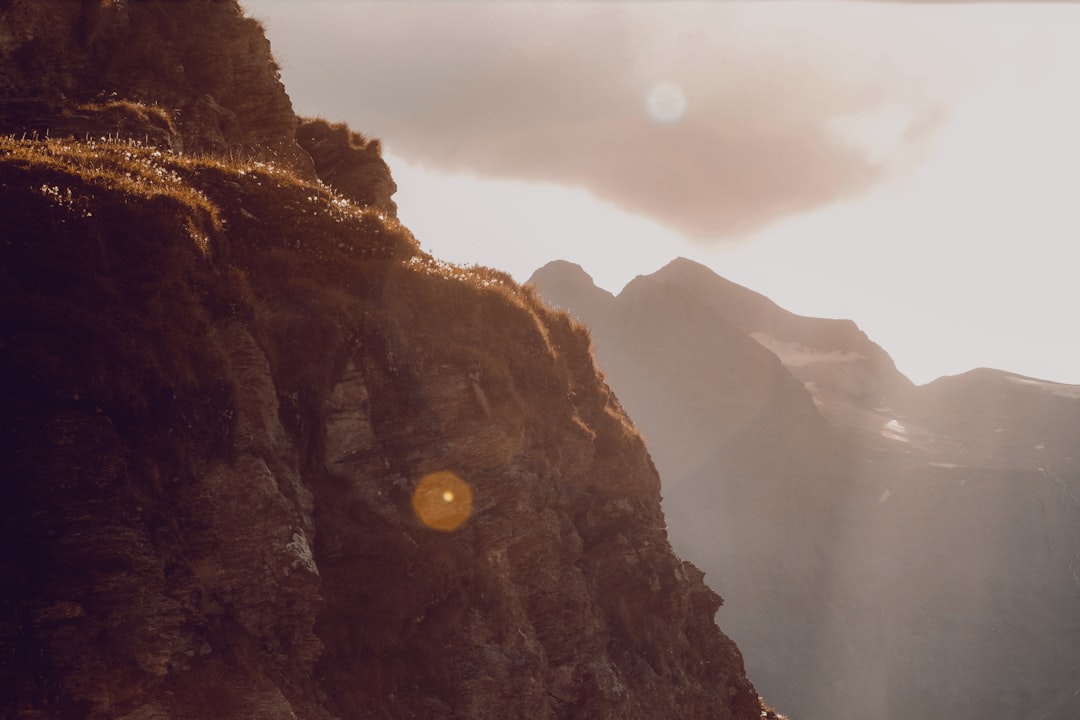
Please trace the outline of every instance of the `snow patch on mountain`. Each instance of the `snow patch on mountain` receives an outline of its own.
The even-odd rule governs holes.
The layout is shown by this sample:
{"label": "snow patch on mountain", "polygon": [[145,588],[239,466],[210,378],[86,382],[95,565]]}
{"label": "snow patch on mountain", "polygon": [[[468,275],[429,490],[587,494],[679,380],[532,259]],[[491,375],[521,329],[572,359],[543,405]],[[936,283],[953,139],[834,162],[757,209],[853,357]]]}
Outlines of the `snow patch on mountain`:
{"label": "snow patch on mountain", "polygon": [[801,367],[812,364],[831,364],[860,361],[868,359],[863,355],[853,351],[840,351],[811,348],[798,343],[781,340],[761,332],[754,332],[749,335],[760,344],[775,354],[786,367]]}
{"label": "snow patch on mountain", "polygon": [[907,428],[896,419],[890,419],[882,427],[880,433],[882,437],[901,442],[908,443]]}
{"label": "snow patch on mountain", "polygon": [[1016,384],[1027,386],[1031,386],[1060,397],[1075,399],[1080,399],[1080,385],[1070,385],[1040,380],[1010,374],[1006,376],[1008,380]]}

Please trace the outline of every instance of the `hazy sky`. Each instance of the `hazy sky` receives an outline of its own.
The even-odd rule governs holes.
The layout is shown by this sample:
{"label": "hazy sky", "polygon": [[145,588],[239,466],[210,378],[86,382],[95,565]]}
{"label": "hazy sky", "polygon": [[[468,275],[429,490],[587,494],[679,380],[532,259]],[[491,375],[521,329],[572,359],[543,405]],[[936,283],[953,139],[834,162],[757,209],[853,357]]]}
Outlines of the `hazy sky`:
{"label": "hazy sky", "polygon": [[726,2],[392,2],[244,0],[248,13],[264,21],[297,112],[347,121],[354,129],[382,139],[397,184],[400,216],[427,250],[448,261],[498,266],[521,280],[556,257],[580,263],[604,287],[615,292],[636,275],[652,272],[676,256],[690,257],[802,314],[853,318],[916,383],[984,365],[1080,384],[1080,176],[1080,6],[1061,4]]}

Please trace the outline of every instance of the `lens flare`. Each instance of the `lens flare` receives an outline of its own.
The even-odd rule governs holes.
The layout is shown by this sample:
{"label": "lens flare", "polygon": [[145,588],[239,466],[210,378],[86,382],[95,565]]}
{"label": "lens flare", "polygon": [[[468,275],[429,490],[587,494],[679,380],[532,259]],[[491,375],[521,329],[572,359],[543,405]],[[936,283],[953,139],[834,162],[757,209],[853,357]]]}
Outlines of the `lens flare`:
{"label": "lens flare", "polygon": [[681,87],[672,83],[658,83],[651,88],[646,99],[646,106],[649,114],[658,124],[672,124],[678,122],[684,115],[687,109],[687,99]]}
{"label": "lens flare", "polygon": [[455,473],[448,471],[440,471],[425,475],[419,480],[412,496],[413,508],[419,520],[427,527],[444,532],[450,532],[456,530],[468,520],[472,512],[472,492],[468,484]]}

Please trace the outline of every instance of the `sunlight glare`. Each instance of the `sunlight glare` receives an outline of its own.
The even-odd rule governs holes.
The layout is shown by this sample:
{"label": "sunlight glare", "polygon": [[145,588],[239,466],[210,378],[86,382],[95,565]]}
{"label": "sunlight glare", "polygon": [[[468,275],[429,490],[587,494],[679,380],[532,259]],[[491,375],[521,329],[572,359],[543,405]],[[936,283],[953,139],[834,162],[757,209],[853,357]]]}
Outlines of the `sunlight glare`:
{"label": "sunlight glare", "polygon": [[676,123],[683,118],[687,108],[687,100],[684,92],[679,85],[667,82],[654,84],[647,95],[646,104],[648,113],[656,123],[664,125]]}
{"label": "sunlight glare", "polygon": [[413,508],[419,520],[428,528],[445,532],[450,532],[458,529],[468,520],[472,513],[472,492],[468,484],[456,474],[450,471],[439,471],[422,476],[412,496]]}

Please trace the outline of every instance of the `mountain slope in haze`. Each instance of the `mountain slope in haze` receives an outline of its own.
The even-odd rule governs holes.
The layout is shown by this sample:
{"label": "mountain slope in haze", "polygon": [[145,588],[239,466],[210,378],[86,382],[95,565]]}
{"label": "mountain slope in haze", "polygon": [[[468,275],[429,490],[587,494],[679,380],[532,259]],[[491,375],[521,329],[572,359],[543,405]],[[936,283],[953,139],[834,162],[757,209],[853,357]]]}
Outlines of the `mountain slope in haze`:
{"label": "mountain slope in haze", "polygon": [[[821,444],[828,445],[827,426],[800,382],[793,378],[774,355],[686,289],[676,284],[652,282],[650,277],[631,281],[617,298],[595,294],[591,280],[578,266],[552,264],[537,272],[530,281],[554,306],[565,308],[590,326],[597,355],[603,361],[604,371],[620,384],[622,402],[633,417],[662,419],[649,425],[650,451],[664,471],[665,488],[678,483],[684,474],[695,470],[716,452],[739,454],[762,437],[791,449],[792,453],[814,453]],[[571,303],[583,298],[589,303],[581,310]]]}
{"label": "mountain slope in haze", "polygon": [[1014,468],[1044,467],[1069,476],[1080,474],[1080,448],[1077,444],[1077,430],[1080,426],[1080,386],[1057,383],[981,367],[960,375],[943,377],[917,389],[906,406],[908,416],[920,424],[926,436],[927,449],[939,463]]}
{"label": "mountain slope in haze", "polygon": [[375,144],[342,127],[293,117],[261,29],[233,2],[7,2],[0,3],[0,446],[0,718],[126,720],[402,718],[706,718],[748,720],[771,715],[744,674],[740,651],[713,623],[721,600],[669,546],[655,468],[617,400],[594,368],[587,332],[497,271],[446,266],[423,252],[386,203],[391,184]]}
{"label": "mountain slope in haze", "polygon": [[[1080,471],[1075,450],[1080,431],[1080,388],[983,369],[916,388],[899,373],[886,353],[849,321],[800,317],[694,263],[679,259],[652,275],[636,278],[617,297],[577,308],[577,298],[599,298],[585,270],[560,261],[538,270],[530,281],[543,297],[589,324],[599,366],[647,441],[664,481],[664,503],[675,547],[706,570],[709,582],[730,599],[719,616],[745,653],[748,667],[761,691],[796,718],[820,718],[1033,717],[1045,708],[1046,717],[1072,720],[1068,702],[1080,671]],[[745,434],[731,434],[747,417],[748,398],[768,396]]]}

